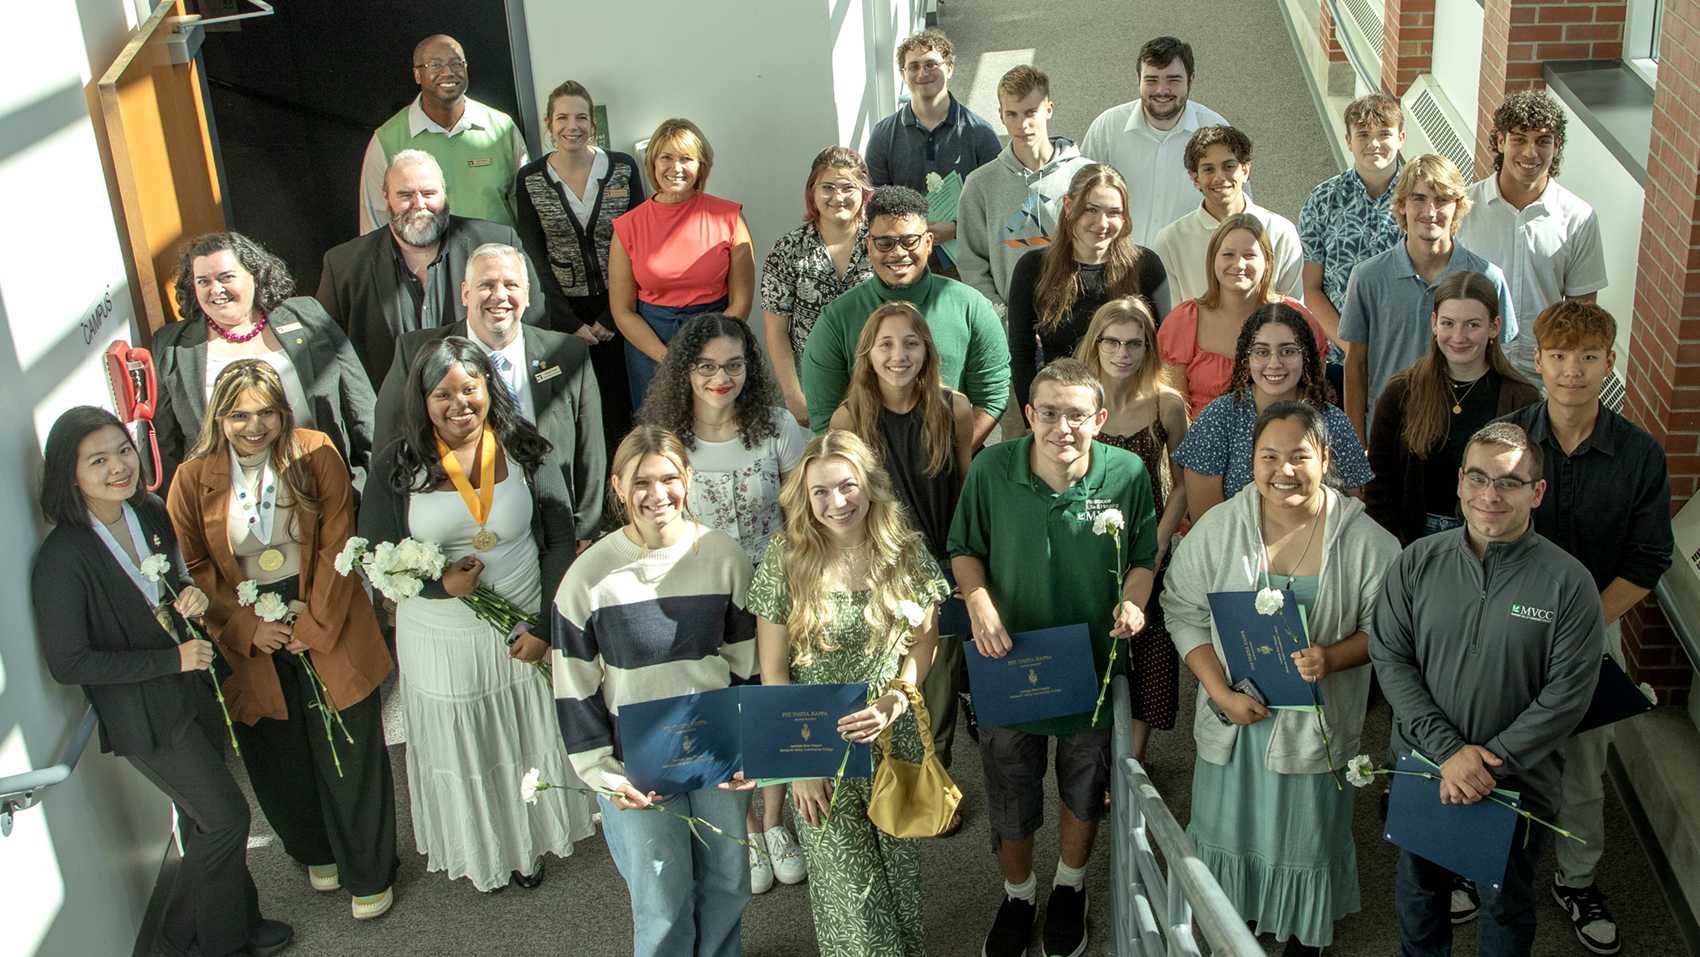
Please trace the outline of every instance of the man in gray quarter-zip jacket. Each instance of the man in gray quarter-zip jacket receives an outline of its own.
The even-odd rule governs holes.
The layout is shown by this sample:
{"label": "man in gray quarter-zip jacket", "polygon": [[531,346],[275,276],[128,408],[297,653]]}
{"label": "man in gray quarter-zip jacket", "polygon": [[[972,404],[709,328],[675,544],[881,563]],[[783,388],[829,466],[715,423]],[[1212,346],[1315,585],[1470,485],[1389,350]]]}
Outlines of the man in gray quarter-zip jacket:
{"label": "man in gray quarter-zip jacket", "polygon": [[[1443,802],[1475,803],[1497,786],[1520,792],[1525,810],[1548,819],[1557,811],[1562,762],[1556,751],[1585,713],[1598,677],[1604,618],[1592,577],[1581,563],[1533,530],[1529,516],[1545,492],[1542,449],[1514,424],[1493,422],[1474,435],[1466,449],[1458,487],[1465,527],[1423,538],[1408,547],[1386,576],[1371,635],[1370,656],[1394,712],[1393,747],[1416,750],[1441,765]],[[1529,954],[1535,927],[1534,869],[1550,832],[1539,827],[1514,841],[1500,891],[1482,885],[1478,952],[1484,956]],[[1401,851],[1396,898],[1406,956],[1449,954],[1452,929],[1449,913],[1453,874],[1407,851]]]}

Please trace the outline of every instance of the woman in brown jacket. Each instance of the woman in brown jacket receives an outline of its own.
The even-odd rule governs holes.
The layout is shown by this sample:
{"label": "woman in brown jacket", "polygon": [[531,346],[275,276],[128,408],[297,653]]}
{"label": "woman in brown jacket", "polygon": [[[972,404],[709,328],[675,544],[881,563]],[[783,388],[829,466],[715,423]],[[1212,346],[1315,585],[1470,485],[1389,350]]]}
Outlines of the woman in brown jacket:
{"label": "woman in brown jacket", "polygon": [[1437,288],[1431,320],[1433,337],[1429,354],[1392,377],[1375,405],[1367,452],[1375,477],[1366,488],[1364,498],[1369,515],[1406,545],[1426,535],[1458,527],[1458,483],[1463,451],[1470,437],[1485,424],[1541,399],[1538,390],[1514,370],[1497,342],[1501,326],[1497,290],[1482,273],[1463,271],[1448,275]]}
{"label": "woman in brown jacket", "polygon": [[[216,380],[196,446],[171,485],[168,506],[186,567],[211,601],[204,620],[233,673],[222,686],[256,797],[290,856],[308,867],[311,887],[324,892],[344,887],[353,895],[352,916],[366,920],[388,911],[397,866],[393,781],[384,741],[378,687],[393,665],[358,577],[338,575],[333,562],[356,527],[351,485],[345,464],[325,434],[295,427],[290,405],[276,370],[262,360],[241,360],[228,366]],[[329,693],[325,705],[339,712],[327,728],[308,662]],[[288,615],[270,622],[260,613],[269,593],[288,606]]]}

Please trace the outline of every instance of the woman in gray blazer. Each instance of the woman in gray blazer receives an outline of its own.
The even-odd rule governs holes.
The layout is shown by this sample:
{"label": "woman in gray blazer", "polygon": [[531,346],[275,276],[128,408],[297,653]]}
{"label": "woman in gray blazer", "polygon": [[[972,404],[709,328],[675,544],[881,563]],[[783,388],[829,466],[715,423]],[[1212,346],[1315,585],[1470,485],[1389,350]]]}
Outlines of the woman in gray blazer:
{"label": "woman in gray blazer", "polygon": [[321,305],[312,297],[292,297],[294,282],[283,262],[252,239],[234,231],[206,235],[192,242],[181,254],[175,274],[175,294],[181,319],[154,332],[151,347],[161,388],[153,420],[160,448],[163,493],[198,435],[213,381],[226,365],[243,358],[261,358],[279,371],[298,426],[326,433],[350,469],[357,496],[363,488],[371,452],[375,394],[348,338]]}

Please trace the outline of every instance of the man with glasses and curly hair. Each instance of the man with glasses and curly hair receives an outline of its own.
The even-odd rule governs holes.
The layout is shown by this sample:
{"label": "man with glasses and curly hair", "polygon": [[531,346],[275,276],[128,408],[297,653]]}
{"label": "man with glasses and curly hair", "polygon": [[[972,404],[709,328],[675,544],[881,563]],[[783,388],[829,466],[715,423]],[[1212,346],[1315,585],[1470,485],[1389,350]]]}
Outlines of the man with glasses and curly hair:
{"label": "man with glasses and curly hair", "polygon": [[[1566,298],[1594,302],[1597,291],[1608,285],[1599,221],[1591,206],[1555,181],[1562,162],[1566,117],[1558,102],[1548,92],[1531,90],[1512,94],[1495,111],[1492,137],[1495,175],[1472,184],[1467,191],[1473,211],[1459,229],[1457,242],[1499,266],[1511,288],[1518,315],[1536,317],[1547,307]],[[1533,336],[1524,336],[1510,343],[1506,355],[1524,376],[1539,384]]]}
{"label": "man with glasses and curly hair", "polygon": [[403,149],[421,149],[438,159],[460,215],[513,226],[515,222],[514,188],[516,171],[529,161],[524,137],[509,115],[467,97],[470,67],[459,43],[447,35],[432,35],[415,46],[411,72],[421,91],[409,106],[395,114],[374,132],[364,159],[360,185],[360,232],[364,234],[389,223],[390,217],[383,190],[386,170],[392,158]]}
{"label": "man with glasses and curly hair", "polygon": [[1010,360],[1005,332],[989,300],[970,286],[934,273],[926,265],[934,241],[927,222],[928,202],[922,194],[899,185],[876,188],[867,204],[867,251],[875,276],[834,300],[822,311],[805,347],[799,372],[813,431],[823,434],[846,393],[856,358],[854,349],[867,318],[884,302],[900,299],[913,303],[925,316],[940,356],[940,370],[945,386],[964,392],[974,406],[974,446],[982,445],[1005,408],[1009,394]]}

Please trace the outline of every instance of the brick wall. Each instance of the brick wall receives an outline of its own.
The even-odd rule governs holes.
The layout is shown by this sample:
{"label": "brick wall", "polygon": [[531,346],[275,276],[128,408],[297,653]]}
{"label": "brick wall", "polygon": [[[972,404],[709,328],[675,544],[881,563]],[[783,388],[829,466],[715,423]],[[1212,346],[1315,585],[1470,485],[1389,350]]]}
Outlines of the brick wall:
{"label": "brick wall", "polygon": [[[1634,323],[1629,346],[1626,413],[1662,443],[1669,459],[1674,510],[1693,496],[1700,481],[1700,293],[1700,62],[1694,42],[1700,23],[1700,0],[1666,0],[1645,195]],[[1683,701],[1691,675],[1689,663],[1656,602],[1648,600],[1625,617],[1625,646],[1631,677],[1651,683],[1665,697]]]}
{"label": "brick wall", "polygon": [[1338,35],[1338,29],[1326,2],[1320,2],[1320,37],[1322,46],[1330,62],[1345,62],[1347,58]]}
{"label": "brick wall", "polygon": [[1477,109],[1478,113],[1476,155],[1478,177],[1485,177],[1492,169],[1492,114],[1508,93],[1542,86],[1542,61],[1562,59],[1616,58],[1622,55],[1626,5],[1620,0],[1485,0],[1482,53]]}
{"label": "brick wall", "polygon": [[1431,71],[1435,9],[1435,0],[1386,0],[1384,7],[1384,49],[1382,59],[1382,90],[1401,98],[1418,76]]}

